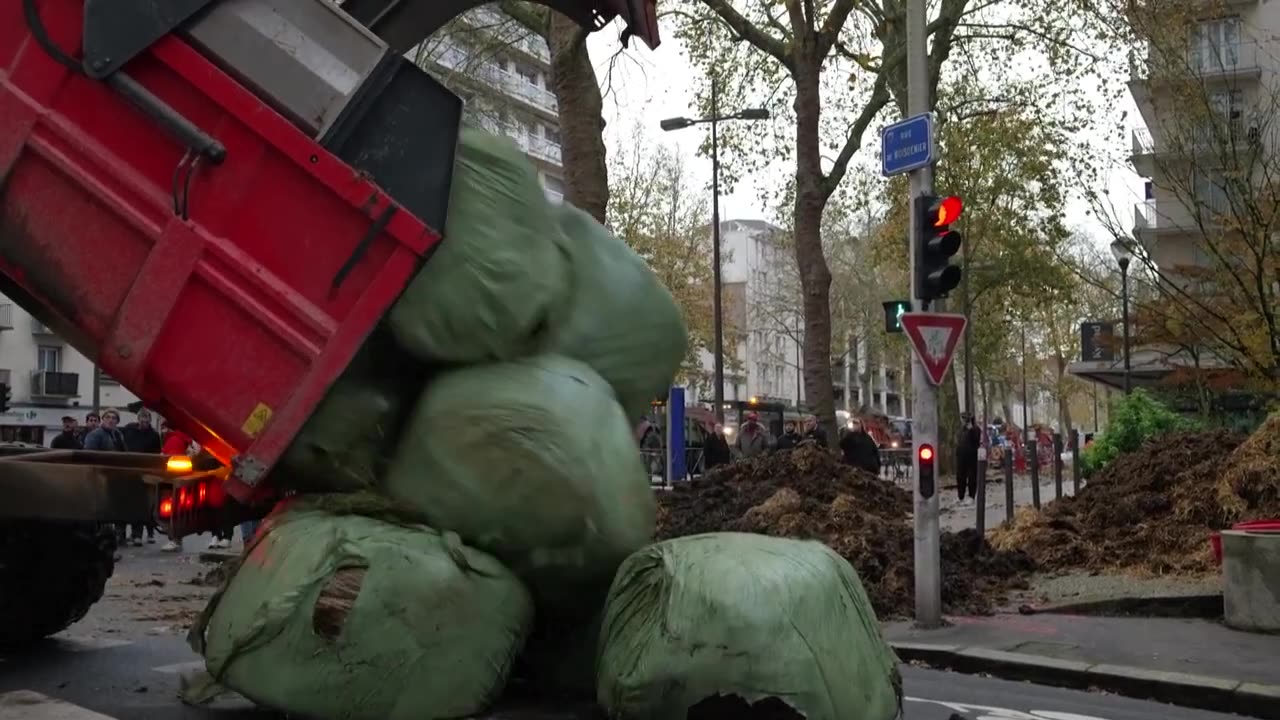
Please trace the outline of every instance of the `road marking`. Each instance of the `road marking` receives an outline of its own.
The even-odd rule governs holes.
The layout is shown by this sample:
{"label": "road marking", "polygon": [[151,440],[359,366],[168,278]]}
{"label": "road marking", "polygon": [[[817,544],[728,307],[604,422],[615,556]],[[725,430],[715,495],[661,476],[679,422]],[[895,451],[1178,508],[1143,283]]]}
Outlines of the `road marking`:
{"label": "road marking", "polygon": [[96,638],[85,636],[55,636],[52,641],[57,644],[60,650],[71,652],[80,652],[93,651],[131,645],[132,641],[109,638]]}
{"label": "road marking", "polygon": [[151,668],[153,671],[170,674],[178,674],[191,671],[200,671],[205,669],[205,662],[201,660],[185,662]]}
{"label": "road marking", "polygon": [[19,690],[0,694],[0,720],[117,720],[117,719],[59,700],[28,690]]}
{"label": "road marking", "polygon": [[1107,720],[1099,717],[1043,710],[1022,711],[1004,708],[965,704],[921,698],[904,697],[904,701],[911,702],[938,705],[964,715],[972,720]]}

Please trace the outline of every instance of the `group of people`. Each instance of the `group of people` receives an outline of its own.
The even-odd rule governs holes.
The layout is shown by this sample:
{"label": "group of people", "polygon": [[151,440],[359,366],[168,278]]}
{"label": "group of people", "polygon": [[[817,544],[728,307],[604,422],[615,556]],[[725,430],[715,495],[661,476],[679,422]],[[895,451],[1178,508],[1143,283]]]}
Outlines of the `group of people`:
{"label": "group of people", "polygon": [[[758,413],[748,413],[731,446],[725,436],[722,427],[718,425],[708,438],[704,453],[704,466],[707,470],[731,462],[735,457],[748,459],[774,452],[783,452],[810,445],[826,448],[831,447],[827,435],[813,415],[804,419],[803,432],[795,421],[785,422],[782,436],[776,437],[760,422]],[[846,464],[878,475],[881,467],[879,449],[876,443],[862,426],[861,422],[855,419],[847,430],[841,433],[839,448]]]}
{"label": "group of people", "polygon": [[[87,413],[82,427],[73,416],[62,417],[62,431],[50,442],[53,449],[164,454],[168,456],[197,455],[200,451],[199,445],[188,435],[161,422],[159,432],[153,426],[153,415],[145,407],[136,411],[136,421],[120,426],[120,413],[113,409]],[[145,543],[154,544],[157,528],[154,523],[117,525],[117,541],[120,546],[141,546]],[[215,532],[209,549],[225,549],[230,547],[235,527],[226,527]],[[241,532],[246,543],[256,531],[257,521],[241,522]],[[168,552],[177,552],[181,547],[171,538],[161,549]]]}

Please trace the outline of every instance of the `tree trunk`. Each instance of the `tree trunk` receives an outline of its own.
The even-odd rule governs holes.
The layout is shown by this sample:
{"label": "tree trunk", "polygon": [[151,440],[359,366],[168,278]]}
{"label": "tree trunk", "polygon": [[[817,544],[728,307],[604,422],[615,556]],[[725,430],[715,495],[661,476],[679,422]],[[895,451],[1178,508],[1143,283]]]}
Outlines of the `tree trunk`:
{"label": "tree trunk", "polygon": [[603,136],[605,123],[602,113],[602,95],[586,46],[587,33],[567,17],[557,12],[551,12],[547,37],[550,51],[552,88],[558,104],[562,141],[562,162],[565,174],[566,201],[589,213],[602,224],[606,221],[609,192],[605,147]]}
{"label": "tree trunk", "polygon": [[798,92],[794,104],[797,117],[796,145],[797,155],[796,188],[794,214],[795,250],[802,288],[805,328],[803,348],[805,393],[810,406],[830,438],[839,437],[835,416],[831,364],[830,288],[832,277],[824,256],[821,240],[822,215],[828,198],[821,163],[819,63],[800,56],[794,76]]}

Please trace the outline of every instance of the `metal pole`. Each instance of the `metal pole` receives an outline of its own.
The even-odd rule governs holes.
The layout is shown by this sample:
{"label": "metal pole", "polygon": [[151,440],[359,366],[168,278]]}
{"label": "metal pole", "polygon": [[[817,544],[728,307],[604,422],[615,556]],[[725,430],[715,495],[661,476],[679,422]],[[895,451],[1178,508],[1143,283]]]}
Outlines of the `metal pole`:
{"label": "metal pole", "polygon": [[[964,315],[967,321],[964,328],[963,340],[964,346],[964,410],[975,417],[974,402],[973,371],[970,348],[972,317],[972,299],[970,291],[970,274],[971,244],[968,240],[962,244],[964,272],[962,276],[963,288]],[[965,228],[967,236],[967,222],[962,219]]]}
{"label": "metal pole", "polygon": [[[1005,487],[1005,510],[1006,522],[1012,522],[1014,517],[1015,503],[1013,481],[1013,473],[1014,465],[1013,452],[1005,452],[1003,456],[1003,464]],[[1010,447],[1011,451],[1015,448]]]}
{"label": "metal pole", "polygon": [[1122,262],[1121,266],[1122,284],[1122,318],[1124,333],[1123,347],[1124,359],[1124,392],[1127,397],[1131,392],[1131,380],[1130,373],[1131,369],[1130,350],[1129,294],[1128,283],[1128,262]]}
{"label": "metal pole", "polygon": [[93,411],[96,415],[101,413],[101,368],[96,364],[93,365],[93,376],[92,397]]}
{"label": "metal pole", "polygon": [[1020,334],[1021,340],[1021,370],[1022,392],[1022,438],[1025,442],[1030,436],[1029,420],[1028,415],[1028,396],[1027,379],[1026,354],[1025,320],[1021,326]]}
{"label": "metal pole", "polygon": [[1061,433],[1054,433],[1053,437],[1054,457],[1053,462],[1055,490],[1055,499],[1061,499],[1063,494],[1063,463],[1061,457],[1064,449],[1063,442],[1063,437]]}
{"label": "metal pole", "polygon": [[1073,465],[1072,476],[1073,495],[1078,495],[1080,491],[1080,484],[1082,473],[1082,469],[1080,463],[1080,432],[1076,429],[1071,429],[1071,440],[1070,438]]}
{"label": "metal pole", "polygon": [[1096,382],[1092,384],[1093,400],[1093,429],[1095,433],[1098,431],[1098,416],[1099,412],[1098,391],[1097,383]]}
{"label": "metal pole", "polygon": [[1040,477],[1039,473],[1040,465],[1038,457],[1038,441],[1033,439],[1028,439],[1025,444],[1031,483],[1033,505],[1037,511],[1041,508],[1040,490]]}
{"label": "metal pole", "polygon": [[[918,453],[913,452],[914,494],[914,525],[915,617],[917,626],[928,628],[940,627],[942,623],[941,575],[939,504],[936,487],[929,489],[927,498],[921,491]],[[906,8],[908,98],[907,113],[913,116],[931,111],[927,45],[927,0],[908,0]],[[912,352],[913,421],[914,449],[926,444],[938,448],[938,388],[930,383],[920,359]],[[914,198],[933,193],[933,167],[926,167],[910,173],[909,182],[910,206],[914,206]],[[913,239],[918,233],[916,214],[912,213],[909,231]],[[921,260],[915,257],[915,242],[910,242],[912,267]],[[920,288],[912,287],[912,298],[918,298]],[[920,310],[926,309],[921,304],[913,309]]]}
{"label": "metal pole", "polygon": [[712,215],[713,237],[713,269],[714,359],[714,388],[715,418],[718,423],[724,424],[724,357],[723,334],[722,281],[721,254],[721,236],[719,208],[718,108],[718,79],[713,75],[711,79],[711,129],[713,172],[713,211]]}
{"label": "metal pole", "polygon": [[985,456],[979,460],[977,468],[976,522],[976,527],[978,534],[980,544],[985,536],[986,523],[985,514],[986,490],[986,477],[989,461]]}

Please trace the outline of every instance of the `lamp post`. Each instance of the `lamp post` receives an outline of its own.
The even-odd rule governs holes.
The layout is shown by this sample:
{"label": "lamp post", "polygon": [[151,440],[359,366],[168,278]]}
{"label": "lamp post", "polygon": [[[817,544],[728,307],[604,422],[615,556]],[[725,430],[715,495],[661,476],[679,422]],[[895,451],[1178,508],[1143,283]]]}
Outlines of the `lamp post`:
{"label": "lamp post", "polygon": [[1020,324],[1021,350],[1021,369],[1022,391],[1022,414],[1023,436],[1024,443],[1030,440],[1030,433],[1028,411],[1028,399],[1026,347],[1025,318]]}
{"label": "lamp post", "polygon": [[661,130],[668,132],[683,129],[699,124],[710,123],[711,127],[713,174],[713,206],[712,210],[713,262],[714,368],[714,411],[717,422],[724,423],[724,363],[720,221],[719,212],[719,186],[718,123],[727,120],[764,120],[770,117],[769,110],[761,108],[752,108],[725,115],[719,115],[717,79],[713,76],[711,80],[711,116],[694,119],[682,117],[670,118],[660,121]]}
{"label": "lamp post", "polygon": [[1127,397],[1131,392],[1131,355],[1129,305],[1128,271],[1133,255],[1133,245],[1131,239],[1116,239],[1111,245],[1110,249],[1120,268],[1122,283],[1122,316],[1123,336],[1124,392]]}

